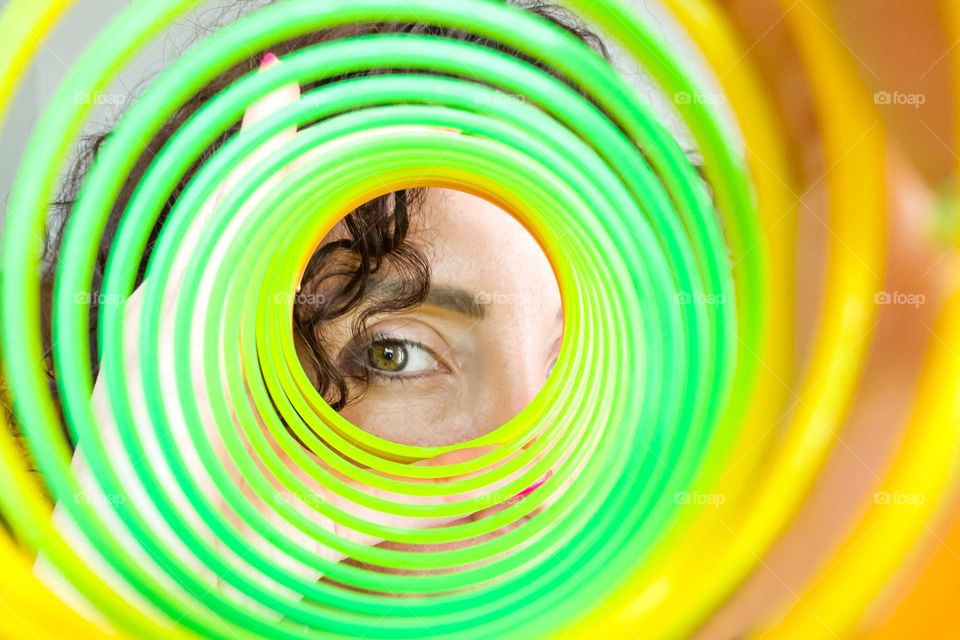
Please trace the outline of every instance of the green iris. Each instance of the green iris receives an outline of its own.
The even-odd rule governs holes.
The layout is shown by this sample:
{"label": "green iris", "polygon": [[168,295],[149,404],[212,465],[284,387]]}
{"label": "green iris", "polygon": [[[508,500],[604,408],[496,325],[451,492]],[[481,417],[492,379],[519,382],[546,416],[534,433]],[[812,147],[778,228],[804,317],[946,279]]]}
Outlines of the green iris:
{"label": "green iris", "polygon": [[406,366],[408,358],[407,349],[400,343],[390,342],[388,343],[379,343],[372,346],[368,351],[368,357],[369,365],[377,370],[394,373],[402,371]]}

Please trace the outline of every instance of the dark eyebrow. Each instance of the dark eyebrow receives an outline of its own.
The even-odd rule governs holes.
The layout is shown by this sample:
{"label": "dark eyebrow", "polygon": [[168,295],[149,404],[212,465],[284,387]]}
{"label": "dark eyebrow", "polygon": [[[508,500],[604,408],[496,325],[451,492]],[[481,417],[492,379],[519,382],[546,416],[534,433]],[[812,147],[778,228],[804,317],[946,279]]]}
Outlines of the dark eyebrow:
{"label": "dark eyebrow", "polygon": [[[483,295],[459,287],[442,284],[431,284],[422,304],[436,307],[454,312],[472,319],[483,319],[486,315],[486,305]],[[367,293],[371,295],[384,296],[399,295],[402,290],[402,285],[394,280],[375,284]]]}
{"label": "dark eyebrow", "polygon": [[423,304],[430,305],[446,309],[473,319],[484,319],[486,312],[486,307],[480,295],[461,288],[443,285],[431,286]]}

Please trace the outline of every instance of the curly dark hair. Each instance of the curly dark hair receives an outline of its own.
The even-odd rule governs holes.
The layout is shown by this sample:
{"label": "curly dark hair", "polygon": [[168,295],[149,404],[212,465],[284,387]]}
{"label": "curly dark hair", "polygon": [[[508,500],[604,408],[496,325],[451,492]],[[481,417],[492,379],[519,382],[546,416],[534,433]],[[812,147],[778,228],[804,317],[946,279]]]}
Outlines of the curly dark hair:
{"label": "curly dark hair", "polygon": [[[352,329],[355,335],[363,335],[367,321],[372,315],[409,309],[423,303],[430,286],[430,263],[419,249],[409,241],[412,214],[422,201],[423,189],[408,189],[377,197],[349,213],[342,222],[343,237],[319,247],[307,265],[294,310],[293,327],[304,364],[321,395],[338,411],[350,401],[347,379],[363,378],[363,373],[345,372],[325,346],[324,325],[358,310]],[[213,81],[180,108],[145,147],[114,204],[99,247],[95,267],[90,308],[91,356],[95,377],[99,366],[96,344],[97,302],[108,255],[121,217],[135,189],[155,157],[172,136],[206,102],[241,77],[257,69],[265,52],[260,50]],[[471,42],[513,55],[548,72],[577,89],[558,72],[525,55],[469,32],[418,24],[379,23],[346,26],[313,33],[281,43],[270,49],[279,56],[319,43],[361,35],[391,33],[424,34]],[[54,219],[68,215],[91,164],[110,134],[109,130],[82,139],[77,159],[65,178],[53,207]],[[573,14],[547,2],[508,1],[547,19],[583,40],[606,58],[610,54],[601,39]],[[165,205],[148,242],[139,268],[137,286],[142,281],[153,246],[172,206],[204,162],[240,129],[238,122],[213,143],[183,177]],[[49,354],[50,342],[50,294],[61,242],[60,225],[49,234],[45,255],[44,336]],[[401,282],[388,298],[371,301],[365,295],[372,281],[388,266]],[[304,90],[361,76],[408,71],[403,69],[378,69],[338,76],[305,86]],[[233,5],[242,9],[243,1]]]}

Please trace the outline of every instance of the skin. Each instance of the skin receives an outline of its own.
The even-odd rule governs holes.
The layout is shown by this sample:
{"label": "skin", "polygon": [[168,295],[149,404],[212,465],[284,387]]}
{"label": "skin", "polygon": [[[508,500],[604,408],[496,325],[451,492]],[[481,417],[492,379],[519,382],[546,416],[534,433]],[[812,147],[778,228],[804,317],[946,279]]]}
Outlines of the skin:
{"label": "skin", "polygon": [[[340,319],[325,333],[331,353],[336,353],[348,372],[357,361],[371,372],[366,386],[352,385],[351,391],[361,394],[341,411],[342,415],[369,433],[403,444],[431,446],[468,442],[493,430],[518,414],[539,392],[553,368],[562,342],[562,305],[558,284],[548,259],[534,237],[511,215],[481,198],[459,191],[430,189],[422,209],[417,212],[409,241],[428,255],[431,267],[431,289],[424,304],[410,311],[373,316],[368,323],[370,339],[357,341],[350,328],[359,310]],[[513,530],[543,510],[544,505],[507,526],[467,542],[425,545],[384,542],[377,546],[400,551],[441,552],[478,544]],[[484,519],[538,488],[546,477],[509,502],[468,516],[454,524]],[[346,563],[377,572],[417,576],[430,571],[392,570],[347,559]],[[397,280],[389,272],[373,289],[374,296]],[[327,241],[340,237],[341,232],[335,227]],[[503,256],[503,260],[490,260],[491,255]]]}
{"label": "skin", "polygon": [[[369,372],[369,383],[362,386],[353,383],[351,391],[360,395],[343,409],[342,415],[371,434],[403,444],[427,446],[463,443],[488,433],[517,415],[538,393],[553,368],[562,341],[562,311],[560,293],[551,265],[536,240],[514,217],[481,198],[458,191],[430,189],[424,207],[416,215],[410,242],[428,255],[431,267],[431,286],[425,304],[409,311],[375,316],[368,323],[369,339],[358,340],[351,335],[351,326],[358,311],[339,319],[327,334],[329,347],[348,371],[362,368]],[[373,289],[388,291],[395,279],[389,272]]]}

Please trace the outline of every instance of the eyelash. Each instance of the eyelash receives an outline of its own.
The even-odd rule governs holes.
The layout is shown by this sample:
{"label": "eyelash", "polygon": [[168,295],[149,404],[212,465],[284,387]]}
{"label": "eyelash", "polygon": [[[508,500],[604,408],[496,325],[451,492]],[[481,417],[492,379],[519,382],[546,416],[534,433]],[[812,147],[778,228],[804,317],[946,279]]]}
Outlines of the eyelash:
{"label": "eyelash", "polygon": [[435,360],[437,359],[433,351],[426,347],[420,342],[382,332],[373,335],[363,348],[362,352],[358,354],[361,359],[364,368],[368,375],[393,383],[404,384],[414,382],[427,376],[427,373],[413,374],[389,374],[375,369],[369,366],[366,361],[366,353],[371,347],[386,344],[394,344],[419,348],[430,354]]}

